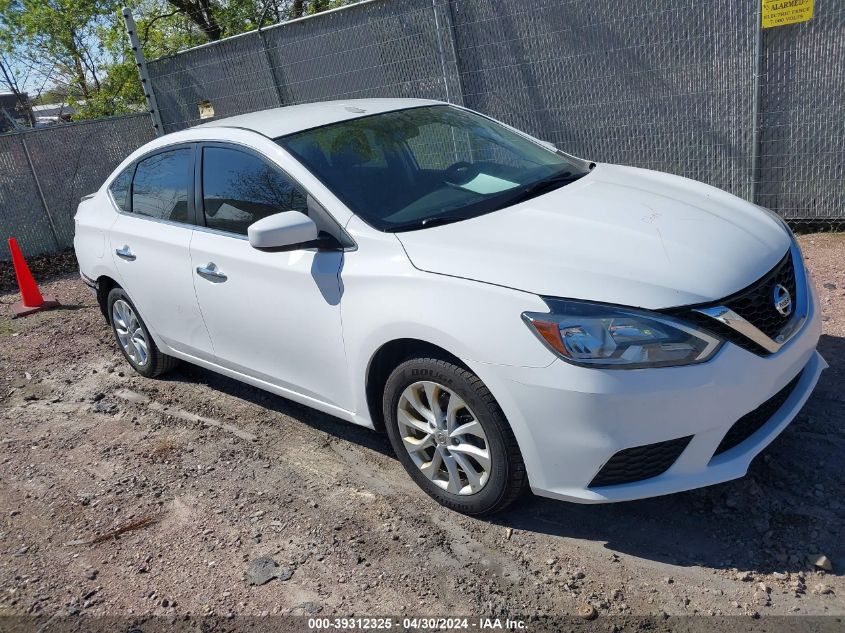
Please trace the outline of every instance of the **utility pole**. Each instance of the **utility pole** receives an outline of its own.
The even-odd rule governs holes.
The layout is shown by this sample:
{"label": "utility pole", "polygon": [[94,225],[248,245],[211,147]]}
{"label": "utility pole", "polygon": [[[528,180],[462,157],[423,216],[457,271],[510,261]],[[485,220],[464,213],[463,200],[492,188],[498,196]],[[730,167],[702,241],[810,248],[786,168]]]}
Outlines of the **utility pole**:
{"label": "utility pole", "polygon": [[750,201],[756,205],[759,195],[761,136],[761,85],[763,70],[763,40],[762,17],[762,0],[756,0],[757,6],[755,13],[755,36],[753,53],[754,57],[753,64],[754,72],[753,81],[752,110],[751,171]]}
{"label": "utility pole", "polygon": [[135,59],[140,78],[148,112],[150,113],[156,136],[160,136],[164,134],[164,130],[152,85],[149,76],[145,58],[139,41],[137,35],[136,25],[130,10],[126,7],[122,7],[122,12],[131,46]]}

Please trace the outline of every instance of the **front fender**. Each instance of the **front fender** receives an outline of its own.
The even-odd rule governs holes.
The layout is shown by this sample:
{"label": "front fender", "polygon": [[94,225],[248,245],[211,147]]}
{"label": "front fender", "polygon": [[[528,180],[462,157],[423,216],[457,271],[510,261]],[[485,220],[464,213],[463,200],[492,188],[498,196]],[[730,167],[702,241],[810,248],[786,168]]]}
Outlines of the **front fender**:
{"label": "front fender", "polygon": [[366,399],[366,376],[371,361],[381,346],[398,339],[415,339],[438,346],[469,364],[495,364],[525,367],[546,367],[556,359],[536,338],[524,324],[520,315],[527,310],[547,311],[547,306],[539,297],[530,293],[454,277],[420,271],[413,267],[395,237],[384,233],[381,237],[356,236],[360,249],[346,255],[342,276],[344,290],[341,305],[344,340],[354,398],[353,409],[366,425],[371,423]]}

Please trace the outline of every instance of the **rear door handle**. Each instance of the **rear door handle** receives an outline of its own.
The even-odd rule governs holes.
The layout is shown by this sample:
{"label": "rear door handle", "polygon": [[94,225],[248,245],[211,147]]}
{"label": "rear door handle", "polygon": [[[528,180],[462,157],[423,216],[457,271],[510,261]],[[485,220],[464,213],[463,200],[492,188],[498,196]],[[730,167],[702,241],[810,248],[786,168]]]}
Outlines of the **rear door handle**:
{"label": "rear door handle", "polygon": [[115,254],[119,257],[128,261],[132,261],[136,260],[136,256],[126,244],[123,248],[117,249],[115,250]]}
{"label": "rear door handle", "polygon": [[213,262],[209,262],[205,267],[197,267],[196,270],[197,274],[210,281],[217,282],[225,282],[228,277],[221,271],[217,267]]}

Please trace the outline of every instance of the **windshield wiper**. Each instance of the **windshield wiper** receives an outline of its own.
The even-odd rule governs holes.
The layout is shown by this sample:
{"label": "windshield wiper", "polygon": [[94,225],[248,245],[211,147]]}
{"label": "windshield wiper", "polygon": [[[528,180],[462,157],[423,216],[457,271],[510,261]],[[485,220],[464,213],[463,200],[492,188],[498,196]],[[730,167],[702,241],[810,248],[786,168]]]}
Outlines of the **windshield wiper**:
{"label": "windshield wiper", "polygon": [[437,216],[397,225],[386,229],[387,232],[400,232],[420,229],[443,225],[470,219],[476,216],[460,216],[450,215],[448,216]]}
{"label": "windshield wiper", "polygon": [[522,202],[576,181],[586,175],[586,173],[573,173],[567,171],[553,175],[530,184],[524,187],[512,197],[507,199],[506,204],[508,206]]}

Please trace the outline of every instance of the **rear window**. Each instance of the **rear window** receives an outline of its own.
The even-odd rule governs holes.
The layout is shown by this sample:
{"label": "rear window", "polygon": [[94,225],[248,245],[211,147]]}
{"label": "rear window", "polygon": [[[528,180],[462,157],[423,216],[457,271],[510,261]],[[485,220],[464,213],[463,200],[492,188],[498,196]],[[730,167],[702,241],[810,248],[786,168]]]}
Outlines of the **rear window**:
{"label": "rear window", "polygon": [[163,220],[188,223],[188,198],[189,184],[192,173],[192,150],[188,148],[180,148],[156,154],[139,162],[136,169],[132,187],[132,213]]}

